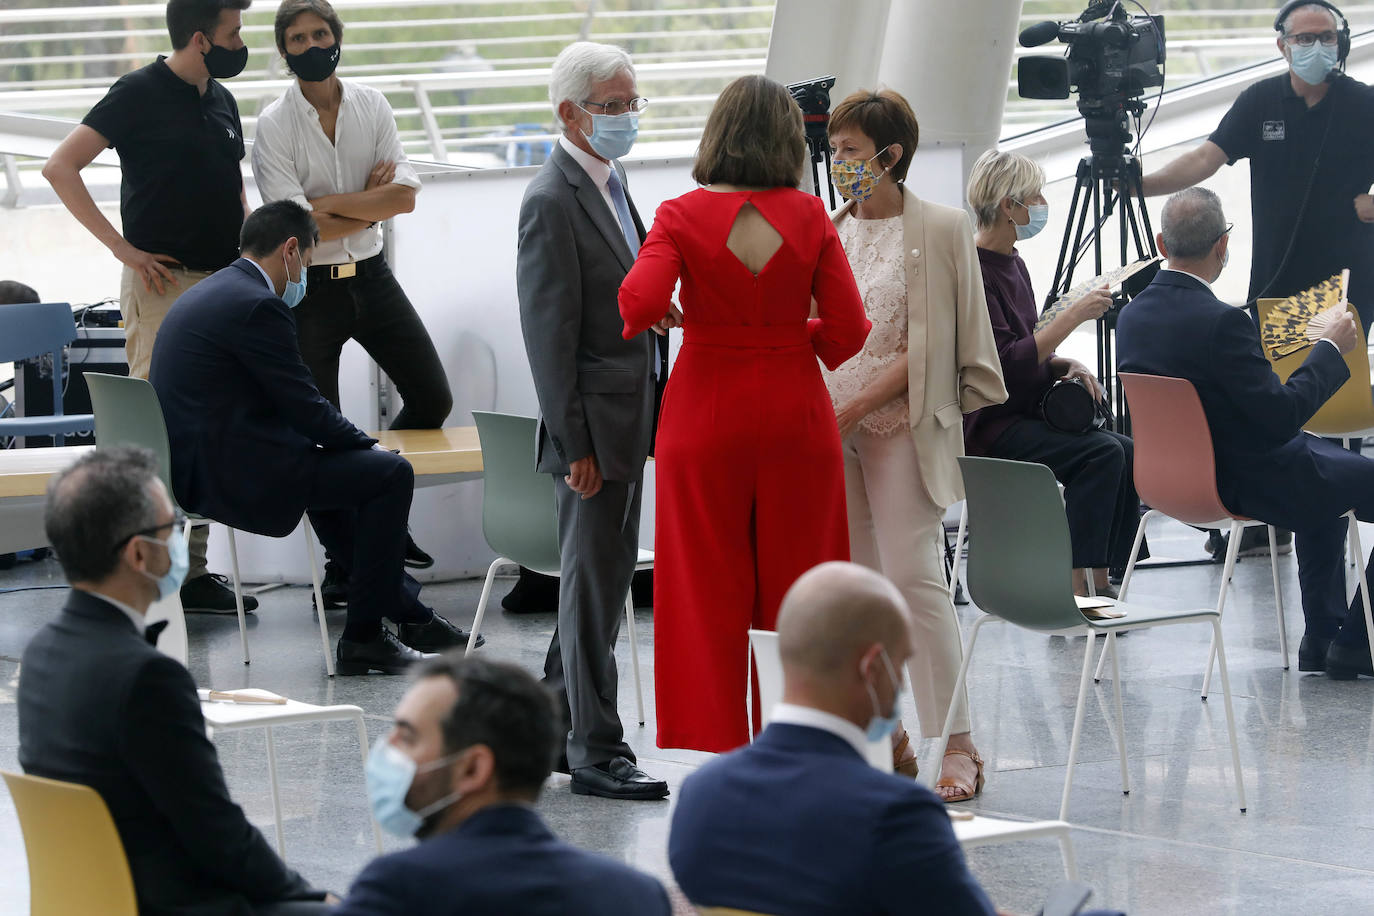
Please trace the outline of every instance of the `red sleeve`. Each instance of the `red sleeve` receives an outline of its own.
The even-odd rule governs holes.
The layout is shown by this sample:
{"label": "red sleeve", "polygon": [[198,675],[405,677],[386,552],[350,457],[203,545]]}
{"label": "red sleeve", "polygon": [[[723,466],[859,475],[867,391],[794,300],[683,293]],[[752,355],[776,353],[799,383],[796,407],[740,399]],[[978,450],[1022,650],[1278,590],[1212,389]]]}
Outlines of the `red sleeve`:
{"label": "red sleeve", "polygon": [[866,317],[861,297],[835,227],[817,199],[816,209],[824,223],[823,236],[813,281],[812,293],[817,302],[818,318],[808,320],[808,326],[813,347],[817,355],[828,368],[833,370],[860,351],[871,328],[871,323]]}
{"label": "red sleeve", "polygon": [[624,322],[623,337],[628,340],[645,331],[666,315],[681,271],[682,259],[681,253],[671,236],[671,200],[658,207],[653,224],[637,255],[635,263],[622,282],[618,297],[619,308]]}

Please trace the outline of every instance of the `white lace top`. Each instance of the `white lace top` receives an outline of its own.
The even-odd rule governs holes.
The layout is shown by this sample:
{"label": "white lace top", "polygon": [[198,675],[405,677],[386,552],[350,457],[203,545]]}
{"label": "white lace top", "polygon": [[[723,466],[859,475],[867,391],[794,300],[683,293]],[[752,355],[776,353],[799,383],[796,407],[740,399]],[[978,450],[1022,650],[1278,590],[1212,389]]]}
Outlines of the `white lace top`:
{"label": "white lace top", "polygon": [[[851,216],[841,221],[838,231],[862,297],[867,315],[873,326],[862,351],[833,371],[821,368],[835,408],[851,400],[897,359],[905,360],[908,340],[907,295],[904,256],[902,215],[884,219],[861,219]],[[861,419],[857,427],[873,435],[889,436],[909,428],[909,403],[906,392]]]}

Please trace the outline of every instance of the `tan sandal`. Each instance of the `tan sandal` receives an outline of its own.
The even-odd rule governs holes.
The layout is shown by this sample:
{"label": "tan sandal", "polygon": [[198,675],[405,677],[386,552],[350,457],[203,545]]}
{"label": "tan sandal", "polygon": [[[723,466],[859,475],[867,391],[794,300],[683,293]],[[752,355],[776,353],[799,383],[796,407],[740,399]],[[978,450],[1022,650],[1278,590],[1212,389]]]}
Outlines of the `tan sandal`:
{"label": "tan sandal", "polygon": [[954,749],[945,751],[944,758],[956,755],[966,757],[973,761],[976,767],[976,778],[973,787],[952,777],[942,777],[935,783],[935,788],[951,788],[959,790],[959,794],[942,797],[946,803],[951,803],[971,800],[980,794],[985,784],[984,771],[984,760],[975,752]]}
{"label": "tan sandal", "polygon": [[914,750],[910,749],[909,733],[904,730],[901,739],[893,749],[893,767],[894,773],[909,777],[914,780],[918,777],[918,761]]}

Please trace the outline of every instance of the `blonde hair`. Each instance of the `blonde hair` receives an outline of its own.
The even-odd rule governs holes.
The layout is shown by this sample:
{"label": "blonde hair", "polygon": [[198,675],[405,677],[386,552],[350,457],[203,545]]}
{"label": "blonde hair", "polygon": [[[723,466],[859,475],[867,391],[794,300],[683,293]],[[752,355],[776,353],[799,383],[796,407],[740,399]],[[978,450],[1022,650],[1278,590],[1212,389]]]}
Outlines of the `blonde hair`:
{"label": "blonde hair", "polygon": [[1039,164],[1028,157],[1014,153],[988,150],[977,159],[972,168],[967,189],[967,199],[974,212],[979,229],[991,228],[999,218],[999,206],[1002,200],[1009,197],[1022,203],[1041,192],[1045,183],[1045,175]]}

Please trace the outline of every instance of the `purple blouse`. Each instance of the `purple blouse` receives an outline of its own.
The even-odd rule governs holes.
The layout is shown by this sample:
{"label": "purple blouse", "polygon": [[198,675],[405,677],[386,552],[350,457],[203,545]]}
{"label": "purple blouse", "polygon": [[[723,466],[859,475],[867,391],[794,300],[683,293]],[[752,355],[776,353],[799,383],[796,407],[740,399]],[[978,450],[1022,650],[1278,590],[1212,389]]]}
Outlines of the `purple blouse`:
{"label": "purple blouse", "polygon": [[1005,383],[1009,396],[1004,404],[985,407],[964,417],[965,449],[969,455],[987,456],[996,440],[1015,420],[1032,417],[1041,395],[1052,382],[1048,359],[1039,362],[1033,327],[1039,315],[1027,268],[1018,254],[1006,255],[979,247],[978,252],[986,300]]}

